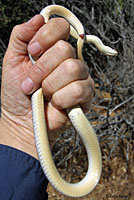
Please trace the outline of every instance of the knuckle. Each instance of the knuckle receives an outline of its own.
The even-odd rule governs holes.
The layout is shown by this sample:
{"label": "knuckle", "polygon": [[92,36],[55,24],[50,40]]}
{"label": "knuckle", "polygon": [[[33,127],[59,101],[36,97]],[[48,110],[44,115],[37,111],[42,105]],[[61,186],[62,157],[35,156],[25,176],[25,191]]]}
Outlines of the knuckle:
{"label": "knuckle", "polygon": [[42,87],[45,92],[45,96],[48,98],[50,98],[52,95],[54,90],[53,85],[47,78],[43,81],[42,86]]}
{"label": "knuckle", "polygon": [[81,69],[79,63],[78,64],[77,60],[72,59],[68,59],[65,64],[65,70],[66,72],[64,73],[71,75],[69,74],[73,75],[76,75],[80,73]]}
{"label": "knuckle", "polygon": [[60,26],[66,33],[66,31],[69,32],[70,28],[70,26],[68,22],[66,22],[68,21],[63,18],[59,18],[61,17],[57,18],[59,17],[50,19],[50,23],[51,22],[55,24],[57,25],[55,26]]}
{"label": "knuckle", "polygon": [[12,31],[12,35],[13,34],[17,36],[18,35],[20,31],[21,25],[18,25],[14,26],[14,27]]}
{"label": "knuckle", "polygon": [[61,98],[61,95],[57,94],[59,93],[54,93],[56,94],[53,94],[52,98],[52,102],[54,105],[55,106],[58,108],[61,108],[62,110],[63,106],[63,102]]}
{"label": "knuckle", "polygon": [[[70,26],[69,24],[65,19],[61,18],[53,18],[49,20],[47,24],[46,23],[44,27],[42,27],[41,31],[42,29],[42,37],[46,38],[50,38],[50,34],[52,38],[55,38],[55,35],[58,37],[58,41],[61,37],[61,39],[65,39],[69,37],[68,36],[70,32]],[[54,33],[55,30],[55,34]]]}
{"label": "knuckle", "polygon": [[57,23],[62,29],[64,33],[69,34],[70,32],[70,26],[68,22],[66,22],[68,21],[63,18],[56,18],[57,22]]}
{"label": "knuckle", "polygon": [[20,29],[20,25],[15,25],[13,29],[14,32],[16,32]]}
{"label": "knuckle", "polygon": [[72,47],[69,43],[64,41],[65,40],[59,40],[56,44],[56,46],[57,50],[63,54],[64,52],[64,54],[70,56],[68,57],[72,56],[73,53],[74,55],[74,51]]}
{"label": "knuckle", "polygon": [[58,49],[63,50],[61,51],[65,50],[63,51],[69,51],[70,49],[70,45],[66,42],[64,40],[60,40],[56,42],[58,43],[56,44]]}
{"label": "knuckle", "polygon": [[[37,64],[36,62],[32,68],[32,73],[34,77],[35,74],[35,77],[40,77],[40,78],[44,77],[45,73],[44,68],[41,63],[38,62]],[[36,81],[36,80],[35,79],[35,81]]]}
{"label": "knuckle", "polygon": [[52,35],[53,37],[53,31],[50,26],[47,25],[47,27],[45,29],[44,26],[40,29],[40,38],[47,38],[48,41],[50,37],[51,38]]}
{"label": "knuckle", "polygon": [[26,29],[25,24],[24,22],[23,24],[21,24],[14,26],[14,27],[12,31],[11,37],[15,40],[17,37],[18,40],[22,40],[22,42],[24,38],[24,34],[27,34],[25,30]]}
{"label": "knuckle", "polygon": [[83,95],[84,91],[84,90],[81,84],[76,82],[73,84],[72,91],[72,95],[74,99],[81,99]]}

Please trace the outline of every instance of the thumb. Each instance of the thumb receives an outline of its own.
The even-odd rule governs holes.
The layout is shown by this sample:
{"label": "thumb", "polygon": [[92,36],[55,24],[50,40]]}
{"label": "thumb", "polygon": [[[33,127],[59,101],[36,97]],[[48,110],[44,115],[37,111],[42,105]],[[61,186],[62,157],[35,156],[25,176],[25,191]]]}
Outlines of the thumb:
{"label": "thumb", "polygon": [[38,30],[44,23],[44,20],[42,16],[40,15],[35,15],[34,17],[27,22],[19,25],[17,25],[14,27],[12,32],[11,35],[8,48],[9,49],[7,50],[12,52],[12,56],[13,54],[18,55],[26,55],[27,53],[27,43],[31,40]]}

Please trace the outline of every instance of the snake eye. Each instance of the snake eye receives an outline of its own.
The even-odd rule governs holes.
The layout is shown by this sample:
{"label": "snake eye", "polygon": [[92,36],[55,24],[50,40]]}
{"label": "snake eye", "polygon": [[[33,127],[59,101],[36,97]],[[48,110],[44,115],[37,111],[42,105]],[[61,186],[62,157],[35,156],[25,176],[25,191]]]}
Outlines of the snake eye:
{"label": "snake eye", "polygon": [[85,35],[83,34],[78,35],[83,39],[84,39]]}

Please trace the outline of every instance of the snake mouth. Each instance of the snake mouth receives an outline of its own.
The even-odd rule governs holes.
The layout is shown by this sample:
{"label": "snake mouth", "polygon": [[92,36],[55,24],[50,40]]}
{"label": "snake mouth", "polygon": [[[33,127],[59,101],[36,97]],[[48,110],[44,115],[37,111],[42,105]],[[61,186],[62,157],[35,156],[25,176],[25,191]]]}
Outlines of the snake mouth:
{"label": "snake mouth", "polygon": [[117,54],[119,53],[115,50],[107,46],[105,46],[106,48],[106,52],[104,52],[104,55],[115,56],[119,55]]}

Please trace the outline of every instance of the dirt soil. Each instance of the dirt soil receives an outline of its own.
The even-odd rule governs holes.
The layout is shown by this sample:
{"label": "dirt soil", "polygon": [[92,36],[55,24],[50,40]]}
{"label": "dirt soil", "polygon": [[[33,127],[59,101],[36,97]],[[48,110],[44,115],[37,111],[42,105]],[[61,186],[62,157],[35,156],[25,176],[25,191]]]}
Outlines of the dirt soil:
{"label": "dirt soil", "polygon": [[[124,141],[120,141],[118,147],[117,146],[115,153],[110,157],[112,158],[108,158],[109,152],[109,151],[104,144],[101,144],[103,161],[102,172],[101,178],[99,183],[95,189],[88,195],[84,197],[80,198],[69,198],[64,196],[59,193],[49,184],[48,187],[49,200],[69,200],[73,199],[82,200],[118,200],[116,199],[123,200],[134,200],[134,164],[133,166],[134,160],[134,156],[133,151],[134,147],[134,143],[130,144],[129,142],[129,152],[126,151],[128,145],[128,141],[125,139]],[[83,149],[76,153],[69,161],[68,166],[68,170],[65,168],[60,168],[58,169],[62,176],[67,180],[71,182],[76,182],[80,180],[80,178],[84,177],[85,173],[86,173],[87,167],[86,153],[84,147]],[[73,172],[70,171],[72,170]]]}

